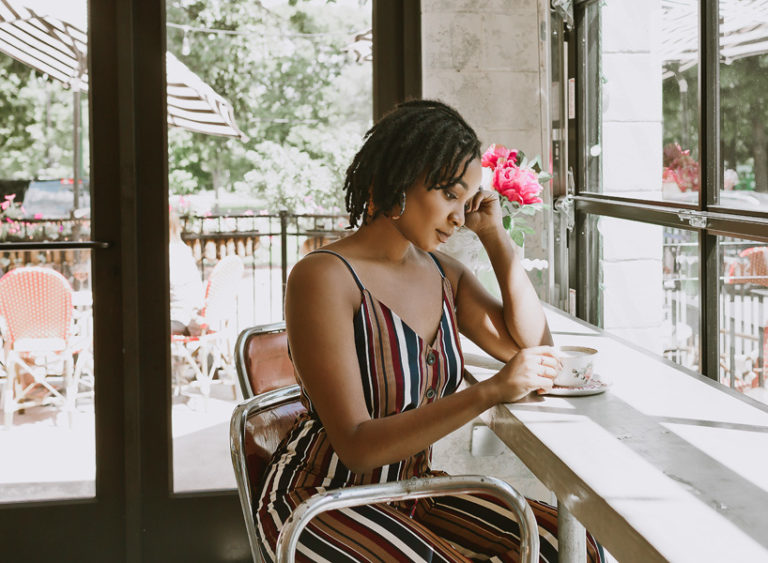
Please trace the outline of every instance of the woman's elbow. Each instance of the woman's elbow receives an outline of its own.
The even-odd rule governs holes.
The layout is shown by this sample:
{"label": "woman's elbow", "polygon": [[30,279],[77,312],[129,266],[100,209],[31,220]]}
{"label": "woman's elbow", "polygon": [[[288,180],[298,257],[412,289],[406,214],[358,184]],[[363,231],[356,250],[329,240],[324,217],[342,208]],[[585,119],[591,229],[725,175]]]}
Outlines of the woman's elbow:
{"label": "woman's elbow", "polygon": [[358,447],[350,447],[339,451],[338,449],[336,452],[341,462],[347,469],[356,474],[361,474],[369,472],[381,465],[369,453]]}

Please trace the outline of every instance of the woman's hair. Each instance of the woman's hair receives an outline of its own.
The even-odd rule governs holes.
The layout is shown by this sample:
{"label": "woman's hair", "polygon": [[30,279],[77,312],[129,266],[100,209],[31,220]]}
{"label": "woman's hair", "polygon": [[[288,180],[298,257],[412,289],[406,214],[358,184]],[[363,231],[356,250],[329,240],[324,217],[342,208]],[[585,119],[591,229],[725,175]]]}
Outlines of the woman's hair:
{"label": "woman's hair", "polygon": [[441,102],[433,100],[414,100],[400,104],[381,119],[365,134],[363,146],[355,156],[347,171],[344,185],[346,208],[350,215],[350,226],[355,228],[362,216],[363,225],[379,214],[389,212],[401,199],[401,193],[422,178],[428,190],[456,184],[463,176],[470,160],[480,157],[480,143],[474,131],[456,110]]}

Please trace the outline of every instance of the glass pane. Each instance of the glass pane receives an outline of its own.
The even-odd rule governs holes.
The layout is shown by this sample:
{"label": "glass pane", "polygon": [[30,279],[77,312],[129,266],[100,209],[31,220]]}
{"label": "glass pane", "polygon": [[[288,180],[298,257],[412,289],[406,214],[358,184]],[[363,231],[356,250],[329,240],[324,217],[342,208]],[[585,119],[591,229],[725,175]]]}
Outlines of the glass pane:
{"label": "glass pane", "polygon": [[768,247],[765,243],[741,239],[719,237],[721,273],[720,300],[720,338],[719,342],[720,358],[720,382],[763,402],[768,403],[768,391],[766,387],[768,342],[766,327],[768,323]]}
{"label": "glass pane", "polygon": [[720,3],[721,146],[723,165],[723,180],[720,203],[730,207],[762,211],[768,214],[768,135],[767,122],[768,112],[768,15],[768,3],[745,0],[735,0]]}
{"label": "glass pane", "polygon": [[16,242],[74,241],[90,239],[90,204],[88,126],[86,0],[63,3],[35,2],[35,14],[18,5],[16,13],[0,8],[0,215],[0,331],[3,346],[0,355],[0,424],[4,425],[0,435],[0,502],[90,497],[95,495],[95,440],[93,403],[94,383],[92,329],[91,256],[88,250],[11,250],[7,245]]}
{"label": "glass pane", "polygon": [[697,236],[695,232],[600,216],[598,222],[600,251],[599,274],[602,284],[599,292],[602,327],[614,334],[690,369],[699,370],[699,306],[700,284]]}
{"label": "glass pane", "polygon": [[586,30],[585,52],[586,153],[587,181],[586,190],[648,201],[669,200],[696,205],[699,195],[698,117],[698,8],[696,2],[663,2],[659,0],[644,0],[635,2],[595,2],[585,11],[590,29]]}
{"label": "glass pane", "polygon": [[232,409],[241,396],[233,361],[234,341],[243,328],[282,320],[283,278],[301,255],[343,235],[347,222],[341,190],[345,171],[365,131],[370,127],[372,114],[371,3],[357,0],[294,2],[278,0],[207,4],[176,0],[167,2],[168,50],[202,80],[211,86],[224,104],[231,104],[234,118],[215,130],[172,118],[172,58],[168,64],[170,126],[168,134],[171,227],[170,266],[173,376],[173,454],[175,491],[222,489],[235,486],[228,447],[228,426]]}

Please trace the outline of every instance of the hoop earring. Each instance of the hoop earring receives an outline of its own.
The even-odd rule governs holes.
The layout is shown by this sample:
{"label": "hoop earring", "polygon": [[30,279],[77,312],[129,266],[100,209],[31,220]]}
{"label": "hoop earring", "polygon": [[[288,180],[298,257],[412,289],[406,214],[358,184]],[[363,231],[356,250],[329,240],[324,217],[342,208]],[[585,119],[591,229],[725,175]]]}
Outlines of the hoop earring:
{"label": "hoop earring", "polygon": [[402,191],[401,196],[401,200],[400,205],[401,209],[399,215],[395,216],[391,216],[391,219],[396,220],[400,219],[403,215],[406,208],[406,193]]}

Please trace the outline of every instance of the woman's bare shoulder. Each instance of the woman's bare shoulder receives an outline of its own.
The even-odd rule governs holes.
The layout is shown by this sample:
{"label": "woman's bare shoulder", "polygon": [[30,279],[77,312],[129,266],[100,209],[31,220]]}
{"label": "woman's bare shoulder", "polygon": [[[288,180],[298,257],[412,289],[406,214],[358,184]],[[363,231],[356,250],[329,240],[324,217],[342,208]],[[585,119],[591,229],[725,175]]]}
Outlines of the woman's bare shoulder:
{"label": "woman's bare shoulder", "polygon": [[472,274],[467,267],[461,262],[449,255],[435,250],[433,253],[444,270],[446,276],[455,290],[464,274]]}
{"label": "woman's bare shoulder", "polygon": [[286,299],[299,298],[303,301],[326,301],[330,298],[338,304],[339,300],[355,304],[360,302],[360,292],[350,270],[338,256],[324,252],[314,252],[303,257],[292,269],[289,275],[288,280]]}

